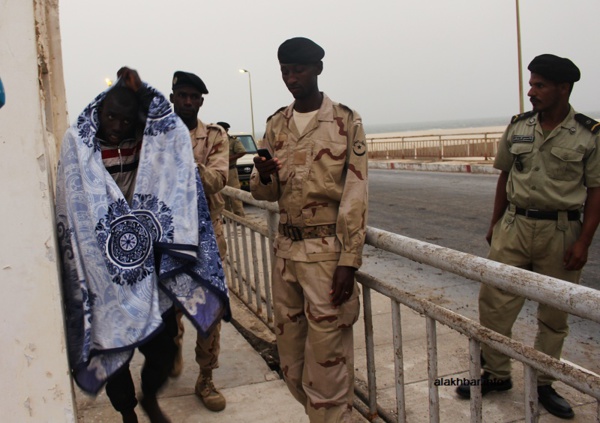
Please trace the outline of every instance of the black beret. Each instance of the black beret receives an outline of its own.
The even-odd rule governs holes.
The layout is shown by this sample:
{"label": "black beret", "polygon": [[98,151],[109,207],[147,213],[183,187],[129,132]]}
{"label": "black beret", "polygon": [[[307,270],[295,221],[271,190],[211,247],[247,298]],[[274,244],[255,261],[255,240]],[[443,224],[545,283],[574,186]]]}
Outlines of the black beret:
{"label": "black beret", "polygon": [[231,127],[230,126],[227,122],[217,122],[217,126],[218,125],[222,127],[226,130],[227,130]]}
{"label": "black beret", "polygon": [[309,39],[301,37],[295,37],[287,40],[280,45],[277,53],[279,62],[286,64],[309,64],[316,63],[322,60],[325,54],[324,50],[316,43]]}
{"label": "black beret", "polygon": [[575,64],[570,60],[566,58],[562,58],[551,54],[544,54],[536,57],[532,60],[528,67],[528,70],[552,81],[557,82],[574,82],[579,81],[581,75],[579,70]]}
{"label": "black beret", "polygon": [[172,85],[172,89],[174,90],[179,87],[184,86],[191,86],[199,90],[201,94],[208,94],[208,91],[203,81],[196,74],[180,71],[176,71],[173,76]]}

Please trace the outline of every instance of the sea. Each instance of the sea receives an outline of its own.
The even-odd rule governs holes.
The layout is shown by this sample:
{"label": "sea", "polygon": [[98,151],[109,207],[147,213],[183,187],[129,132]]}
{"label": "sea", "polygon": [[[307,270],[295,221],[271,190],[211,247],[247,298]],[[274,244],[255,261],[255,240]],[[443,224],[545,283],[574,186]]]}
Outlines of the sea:
{"label": "sea", "polygon": [[[448,120],[432,121],[410,122],[402,122],[378,124],[370,124],[364,121],[364,126],[366,134],[376,134],[400,132],[442,129],[457,129],[486,127],[497,126],[506,126],[510,121],[511,116],[503,116],[501,117],[478,118],[472,119]],[[592,112],[581,111],[586,115],[594,118],[600,120],[600,111]]]}

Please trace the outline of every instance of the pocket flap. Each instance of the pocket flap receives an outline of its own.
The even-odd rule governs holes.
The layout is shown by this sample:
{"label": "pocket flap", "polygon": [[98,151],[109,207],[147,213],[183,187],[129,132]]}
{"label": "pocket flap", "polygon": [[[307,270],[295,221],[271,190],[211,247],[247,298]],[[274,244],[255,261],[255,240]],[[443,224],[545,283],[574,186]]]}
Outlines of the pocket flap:
{"label": "pocket flap", "polygon": [[567,162],[580,162],[583,158],[583,153],[575,150],[562,147],[552,147],[551,154],[561,160]]}

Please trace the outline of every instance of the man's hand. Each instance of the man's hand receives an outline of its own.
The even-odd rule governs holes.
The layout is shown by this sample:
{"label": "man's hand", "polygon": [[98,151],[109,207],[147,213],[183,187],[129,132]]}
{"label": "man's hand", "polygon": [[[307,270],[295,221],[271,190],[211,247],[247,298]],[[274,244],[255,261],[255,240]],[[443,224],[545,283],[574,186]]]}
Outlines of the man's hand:
{"label": "man's hand", "polygon": [[564,257],[563,264],[565,269],[575,271],[579,270],[586,264],[588,256],[588,245],[581,241],[576,241],[572,246],[568,248],[566,252]]}
{"label": "man's hand", "polygon": [[136,93],[142,85],[142,82],[136,70],[134,70],[127,67],[121,67],[117,72],[117,77],[122,79],[125,85],[126,86],[131,89]]}
{"label": "man's hand", "polygon": [[334,273],[332,287],[330,292],[331,302],[334,307],[337,308],[349,299],[352,295],[354,286],[356,269],[348,266],[338,266]]}
{"label": "man's hand", "polygon": [[255,156],[253,160],[256,168],[259,174],[261,182],[264,184],[268,184],[270,181],[270,176],[280,170],[282,166],[277,158],[273,158],[267,161],[265,157]]}

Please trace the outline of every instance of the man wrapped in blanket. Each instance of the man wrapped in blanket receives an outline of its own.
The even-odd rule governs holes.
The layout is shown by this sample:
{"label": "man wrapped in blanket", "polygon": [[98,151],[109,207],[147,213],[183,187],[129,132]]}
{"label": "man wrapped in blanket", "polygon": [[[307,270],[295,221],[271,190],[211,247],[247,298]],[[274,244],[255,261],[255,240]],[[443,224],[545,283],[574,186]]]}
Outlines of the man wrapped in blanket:
{"label": "man wrapped in blanket", "polygon": [[99,95],[82,113],[64,136],[57,175],[56,219],[63,266],[63,292],[65,300],[69,360],[75,381],[85,392],[96,394],[106,382],[106,392],[114,408],[121,413],[123,422],[137,422],[135,389],[129,369],[129,363],[136,347],[145,355],[145,362],[141,373],[142,389],[141,405],[152,423],[170,422],[158,405],[156,396],[168,377],[177,349],[172,337],[177,333],[173,304],[182,309],[200,333],[208,334],[220,320],[230,316],[228,294],[218,250],[203,189],[195,163],[187,127],[172,112],[168,101],[158,92],[141,81],[136,71],[122,67],[115,85]]}

